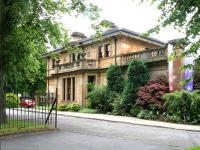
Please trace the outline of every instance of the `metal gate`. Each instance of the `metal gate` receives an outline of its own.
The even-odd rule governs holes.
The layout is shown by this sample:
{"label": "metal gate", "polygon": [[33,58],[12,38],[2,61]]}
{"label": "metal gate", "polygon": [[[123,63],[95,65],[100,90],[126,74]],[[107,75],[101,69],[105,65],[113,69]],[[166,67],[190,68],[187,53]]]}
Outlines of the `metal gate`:
{"label": "metal gate", "polygon": [[44,125],[48,125],[48,126],[57,128],[57,101],[54,93],[47,93],[43,94],[39,93],[32,95],[31,95],[27,93],[21,93],[7,92],[4,97],[4,101],[6,105],[6,109],[5,109],[7,117],[7,122],[3,124],[0,124],[0,129],[9,128],[20,128],[33,126]]}

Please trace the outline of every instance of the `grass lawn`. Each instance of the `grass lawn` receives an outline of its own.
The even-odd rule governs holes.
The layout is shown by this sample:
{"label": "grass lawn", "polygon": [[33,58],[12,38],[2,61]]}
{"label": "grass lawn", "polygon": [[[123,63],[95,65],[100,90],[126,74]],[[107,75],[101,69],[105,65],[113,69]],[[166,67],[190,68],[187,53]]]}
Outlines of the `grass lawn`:
{"label": "grass lawn", "polygon": [[0,136],[4,136],[18,134],[24,133],[39,132],[51,130],[52,130],[54,129],[45,125],[34,125],[33,123],[25,121],[9,121],[8,123],[1,126],[0,132]]}
{"label": "grass lawn", "polygon": [[81,113],[96,113],[98,111],[95,109],[86,108],[82,108],[78,111]]}
{"label": "grass lawn", "polygon": [[198,147],[187,148],[186,150],[200,150],[200,146],[196,146]]}

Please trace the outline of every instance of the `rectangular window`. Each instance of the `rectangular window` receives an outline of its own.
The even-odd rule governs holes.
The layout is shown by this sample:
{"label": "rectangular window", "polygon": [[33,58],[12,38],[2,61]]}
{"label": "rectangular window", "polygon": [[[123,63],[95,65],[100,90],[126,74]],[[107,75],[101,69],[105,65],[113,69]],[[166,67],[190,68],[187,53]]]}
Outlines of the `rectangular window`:
{"label": "rectangular window", "polygon": [[109,57],[110,55],[110,44],[106,44],[105,46],[104,44],[105,56],[105,57]]}
{"label": "rectangular window", "polygon": [[93,90],[96,78],[95,76],[88,76],[88,92],[91,92]]}
{"label": "rectangular window", "polygon": [[52,59],[52,68],[55,68],[56,64],[55,66],[55,59]]}
{"label": "rectangular window", "polygon": [[72,99],[74,102],[75,98],[75,77],[73,77],[72,80],[72,91],[73,89],[72,94]]}
{"label": "rectangular window", "polygon": [[76,61],[76,55],[74,54],[72,54],[72,61]]}
{"label": "rectangular window", "polygon": [[95,83],[95,76],[88,76],[88,83]]}
{"label": "rectangular window", "polygon": [[67,78],[67,100],[71,100],[71,78]]}
{"label": "rectangular window", "polygon": [[103,56],[102,50],[102,46],[99,46],[98,49],[98,58],[102,58]]}
{"label": "rectangular window", "polygon": [[66,80],[67,79],[63,78],[63,99],[65,102],[66,94],[66,83],[65,85]]}
{"label": "rectangular window", "polygon": [[80,58],[80,53],[78,53],[77,56],[77,61],[79,61],[81,57]]}

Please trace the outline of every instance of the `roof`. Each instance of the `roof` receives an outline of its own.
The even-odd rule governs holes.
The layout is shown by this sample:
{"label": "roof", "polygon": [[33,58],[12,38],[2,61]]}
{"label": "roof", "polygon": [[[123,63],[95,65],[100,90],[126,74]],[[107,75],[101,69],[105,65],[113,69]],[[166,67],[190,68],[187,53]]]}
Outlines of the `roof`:
{"label": "roof", "polygon": [[[166,43],[154,38],[148,37],[145,36],[139,33],[129,30],[125,28],[121,28],[115,27],[117,28],[113,28],[108,30],[103,33],[103,37],[105,38],[113,36],[120,35],[120,34],[128,36],[134,38],[142,40],[148,42],[160,45],[161,46],[165,45]],[[89,38],[85,38],[79,41],[80,43],[84,45],[84,44],[88,44],[94,42],[94,38],[92,37],[87,37]]]}
{"label": "roof", "polygon": [[[123,35],[136,39],[150,43],[157,45],[162,47],[166,45],[166,43],[154,38],[143,36],[142,34],[129,30],[125,28],[120,28],[116,27],[105,31],[103,34],[103,38],[106,39],[104,38],[114,37],[118,35]],[[82,45],[87,45],[98,41],[99,40],[95,40],[93,36],[89,36],[91,37],[84,38],[80,40],[76,41],[75,41],[76,44],[75,45],[81,46]],[[43,57],[45,57],[52,53],[57,52],[61,52],[63,48],[61,47],[59,48],[58,48],[54,50],[43,55]],[[74,45],[74,42],[70,44]]]}

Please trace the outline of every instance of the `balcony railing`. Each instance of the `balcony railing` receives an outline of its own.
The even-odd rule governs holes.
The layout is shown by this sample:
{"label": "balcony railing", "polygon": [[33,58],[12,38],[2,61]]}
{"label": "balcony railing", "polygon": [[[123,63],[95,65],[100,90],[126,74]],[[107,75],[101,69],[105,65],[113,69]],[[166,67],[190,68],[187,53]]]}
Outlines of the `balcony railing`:
{"label": "balcony railing", "polygon": [[[116,57],[120,57],[120,65],[127,65],[133,60],[140,60],[148,63],[151,62],[166,61],[167,59],[167,53],[166,49],[150,49],[142,51],[126,54],[119,56]],[[83,59],[83,60],[62,64],[59,65],[59,73],[69,72],[72,71],[88,69],[98,69],[107,68],[108,65],[105,66],[105,63],[104,65],[98,62],[102,60],[88,59]],[[51,70],[50,74],[55,74],[57,73],[56,68],[52,70]],[[113,62],[114,64],[114,60],[113,58]]]}
{"label": "balcony railing", "polygon": [[86,59],[84,60],[76,61],[68,63],[62,64],[59,65],[59,72],[65,72],[78,70],[85,69],[96,69],[97,67],[97,65],[96,60],[90,59]]}
{"label": "balcony railing", "polygon": [[140,60],[146,62],[154,62],[163,60],[167,60],[167,56],[166,49],[147,49],[149,50],[145,50],[143,51],[137,52],[126,54],[122,56],[121,57],[121,65],[127,65],[133,60]]}

